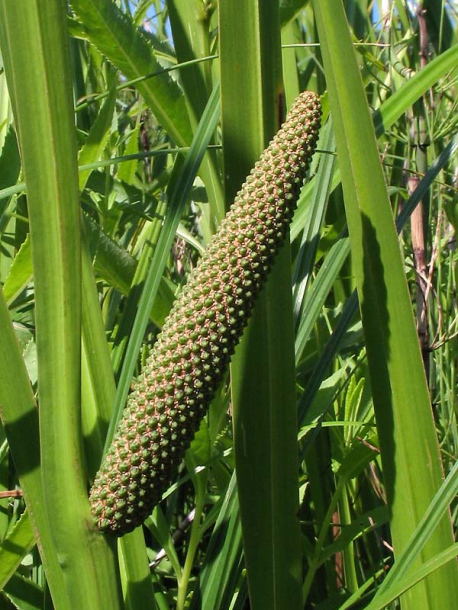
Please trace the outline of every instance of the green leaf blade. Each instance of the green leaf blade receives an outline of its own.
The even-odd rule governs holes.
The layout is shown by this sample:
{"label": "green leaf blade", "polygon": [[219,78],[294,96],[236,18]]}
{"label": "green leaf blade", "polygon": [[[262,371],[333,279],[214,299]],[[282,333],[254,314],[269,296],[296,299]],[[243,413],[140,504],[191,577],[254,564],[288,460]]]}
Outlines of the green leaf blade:
{"label": "green leaf blade", "polygon": [[[314,2],[336,132],[352,251],[352,257],[359,294],[384,471],[391,514],[391,524],[395,554],[400,553],[442,481],[441,465],[428,392],[397,238],[375,140],[375,136],[341,2]],[[406,608],[453,608],[458,595],[456,566],[449,564],[405,595]],[[453,540],[449,520],[444,517],[421,557],[425,560],[446,548]]]}

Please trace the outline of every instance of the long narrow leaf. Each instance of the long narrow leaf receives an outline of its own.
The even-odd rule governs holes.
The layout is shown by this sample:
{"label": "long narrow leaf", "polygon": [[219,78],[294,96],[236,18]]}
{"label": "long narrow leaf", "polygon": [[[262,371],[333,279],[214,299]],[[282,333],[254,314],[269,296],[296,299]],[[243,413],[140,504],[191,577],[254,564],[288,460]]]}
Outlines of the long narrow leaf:
{"label": "long narrow leaf", "polygon": [[[314,3],[336,133],[336,139],[342,174],[353,261],[360,301],[383,464],[391,515],[391,525],[395,554],[400,553],[441,483],[442,477],[440,459],[424,372],[399,248],[375,141],[374,132],[341,2],[325,1]],[[406,594],[406,607],[431,607],[452,608],[458,595],[456,566],[449,564]],[[449,520],[444,517],[421,554],[424,561],[450,545],[453,539]],[[421,485],[416,474],[421,472]]]}
{"label": "long narrow leaf", "polygon": [[89,40],[129,79],[139,78],[156,71],[161,73],[151,78],[137,83],[137,88],[145,98],[160,122],[178,145],[189,144],[191,137],[191,130],[184,98],[178,86],[168,73],[164,73],[154,54],[152,46],[144,32],[137,28],[115,3],[109,0],[73,0],[71,4]]}
{"label": "long narrow leaf", "polygon": [[27,511],[25,511],[12,530],[2,542],[0,546],[0,591],[19,567],[25,556],[32,549],[35,544],[35,538],[32,524]]}
{"label": "long narrow leaf", "polygon": [[[39,382],[40,449],[42,470],[44,519],[53,527],[49,532],[52,543],[45,551],[56,556],[56,563],[50,564],[49,569],[55,569],[57,563],[64,576],[63,580],[50,573],[50,583],[57,583],[52,592],[57,607],[65,608],[70,598],[72,606],[99,607],[106,603],[116,609],[120,604],[119,591],[114,570],[113,555],[105,540],[93,526],[87,498],[86,481],[81,450],[80,403],[80,348],[81,290],[78,182],[75,135],[65,8],[60,0],[29,2],[25,12],[22,5],[5,1],[0,4],[0,41],[18,131],[28,198],[34,274]],[[16,34],[19,30],[28,41],[26,46]],[[56,502],[57,497],[65,498],[64,502]],[[85,582],[85,587],[81,587],[81,577]]]}
{"label": "long narrow leaf", "polygon": [[[297,436],[294,380],[293,329],[289,247],[285,248],[279,257],[267,286],[259,298],[254,316],[235,355],[231,369],[236,461],[241,520],[251,606],[255,609],[302,608],[300,590],[301,574],[297,504]],[[278,126],[278,96],[281,90],[281,64],[278,2],[274,0],[247,0],[242,3],[220,2],[220,52],[222,88],[222,117],[227,201],[231,200]],[[232,26],[236,21],[239,25],[236,45],[234,41]]]}

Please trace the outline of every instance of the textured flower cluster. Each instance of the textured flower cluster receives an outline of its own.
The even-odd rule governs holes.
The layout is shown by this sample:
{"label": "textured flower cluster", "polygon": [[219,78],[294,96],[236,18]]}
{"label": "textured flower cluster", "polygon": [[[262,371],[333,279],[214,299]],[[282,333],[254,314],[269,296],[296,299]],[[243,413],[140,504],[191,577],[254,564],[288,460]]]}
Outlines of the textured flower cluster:
{"label": "textured flower cluster", "polygon": [[168,487],[225,372],[275,257],[285,238],[308,167],[316,145],[320,124],[321,108],[318,96],[306,91],[297,98],[283,125],[251,172],[234,203],[174,305],[140,376],[135,382],[116,435],[92,487],[90,497],[95,522],[101,530],[120,536],[131,531],[145,520]]}

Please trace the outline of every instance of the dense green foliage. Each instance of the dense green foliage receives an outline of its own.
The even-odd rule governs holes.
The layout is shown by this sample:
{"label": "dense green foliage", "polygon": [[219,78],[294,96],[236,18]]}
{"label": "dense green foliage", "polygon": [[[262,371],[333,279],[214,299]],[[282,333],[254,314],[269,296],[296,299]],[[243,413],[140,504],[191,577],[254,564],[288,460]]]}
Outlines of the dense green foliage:
{"label": "dense green foliage", "polygon": [[[26,4],[0,0],[0,243],[0,608],[119,609],[353,608],[454,609],[457,604],[457,428],[456,270],[458,106],[458,34],[456,2],[424,0],[416,10],[407,2],[268,0],[138,0],[31,0]],[[180,342],[182,329],[163,325],[170,311],[177,312],[173,324],[186,324],[175,304],[186,298],[188,277],[204,289],[199,270],[237,190],[299,93],[308,89],[322,97],[323,125],[309,174],[290,227],[290,245],[282,249],[229,374],[222,379],[192,443],[161,490],[162,499],[140,527],[116,541],[98,531],[92,520],[88,491],[114,435],[133,381],[144,366],[160,367],[157,338],[164,326]],[[227,264],[241,270],[244,256],[238,243]],[[230,236],[221,251],[232,250]],[[238,303],[233,313],[245,320]]]}

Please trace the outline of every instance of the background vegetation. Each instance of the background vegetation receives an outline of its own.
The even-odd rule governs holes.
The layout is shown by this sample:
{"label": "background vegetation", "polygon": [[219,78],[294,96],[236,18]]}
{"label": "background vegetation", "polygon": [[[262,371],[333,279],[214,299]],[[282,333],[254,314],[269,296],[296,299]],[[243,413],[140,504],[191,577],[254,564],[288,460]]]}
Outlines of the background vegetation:
{"label": "background vegetation", "polygon": [[[0,608],[113,609],[361,608],[454,609],[458,601],[457,554],[457,398],[456,229],[458,221],[457,4],[445,0],[403,1],[205,0],[72,0],[30,0],[27,4],[0,0],[0,46],[4,66],[0,74],[0,416]],[[86,492],[114,430],[129,389],[177,294],[243,181],[296,95],[306,88],[322,94],[324,113],[319,149],[291,227],[291,241],[279,258],[225,382],[212,404],[174,483],[143,527],[117,541],[102,536],[92,524]]]}

